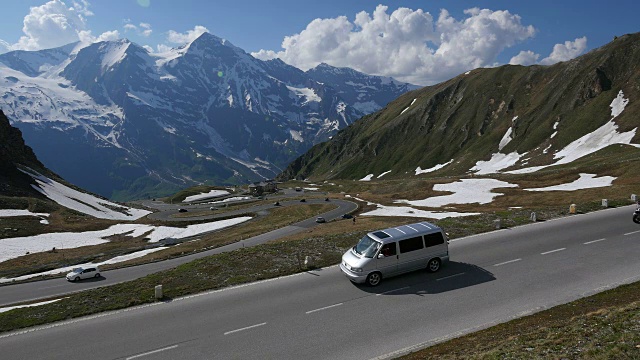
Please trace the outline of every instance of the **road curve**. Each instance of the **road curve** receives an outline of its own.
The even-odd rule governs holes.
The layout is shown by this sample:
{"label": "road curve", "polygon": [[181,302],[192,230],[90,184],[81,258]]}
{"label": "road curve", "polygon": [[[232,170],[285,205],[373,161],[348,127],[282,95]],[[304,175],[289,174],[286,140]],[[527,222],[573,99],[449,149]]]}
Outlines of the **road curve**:
{"label": "road curve", "polygon": [[[319,270],[149,305],[8,334],[0,335],[0,347],[8,358],[40,358],[44,356],[69,359],[174,359],[229,358],[380,359],[393,357],[411,350],[591,294],[616,285],[638,280],[640,270],[640,226],[631,222],[631,206],[532,224],[454,240],[450,246],[452,261],[438,273],[418,272],[386,280],[377,288],[356,286],[350,283],[335,266]],[[82,339],[71,344],[69,339]]]}
{"label": "road curve", "polygon": [[[220,253],[257,245],[303,231],[318,224],[312,218],[263,234],[221,247],[168,260],[112,270],[103,272],[103,277],[96,279],[89,279],[76,283],[71,283],[61,278],[0,286],[0,307],[14,304],[59,296],[71,293],[132,280],[160,271],[172,268],[196,259]],[[321,215],[328,221],[338,218],[357,209],[357,204],[349,201],[332,199],[329,203],[338,207]],[[298,201],[281,201],[282,206],[295,206],[301,203]],[[321,199],[308,199],[306,204],[328,203]],[[263,207],[275,208],[272,202],[268,205],[260,205],[260,211],[264,211]],[[250,210],[244,209],[243,214]]]}

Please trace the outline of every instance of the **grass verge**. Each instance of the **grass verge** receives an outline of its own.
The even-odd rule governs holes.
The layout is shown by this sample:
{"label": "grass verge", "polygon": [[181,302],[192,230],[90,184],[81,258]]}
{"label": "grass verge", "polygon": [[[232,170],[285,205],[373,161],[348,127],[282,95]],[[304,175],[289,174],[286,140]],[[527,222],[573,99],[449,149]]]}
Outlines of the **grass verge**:
{"label": "grass verge", "polygon": [[405,360],[432,359],[619,359],[640,359],[640,283],[636,282],[581,299],[480,331],[435,345],[402,357]]}

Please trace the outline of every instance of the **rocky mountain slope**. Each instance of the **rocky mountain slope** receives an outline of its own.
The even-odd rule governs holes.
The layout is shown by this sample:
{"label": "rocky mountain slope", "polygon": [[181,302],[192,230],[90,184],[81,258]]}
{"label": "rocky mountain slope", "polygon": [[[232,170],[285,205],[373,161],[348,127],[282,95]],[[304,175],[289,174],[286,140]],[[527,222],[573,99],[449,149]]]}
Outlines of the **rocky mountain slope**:
{"label": "rocky mountain slope", "polygon": [[0,196],[39,196],[39,193],[33,189],[30,185],[33,181],[31,177],[18,170],[18,166],[22,165],[45,172],[44,166],[38,160],[30,147],[26,146],[20,130],[10,125],[9,121],[3,112],[0,110]]}
{"label": "rocky mountain slope", "polygon": [[370,179],[382,175],[386,178],[405,178],[429,172],[441,176],[505,172],[530,173],[552,165],[566,164],[612,145],[639,147],[640,137],[637,133],[640,119],[640,34],[631,34],[617,38],[612,42],[573,60],[549,66],[506,66],[474,70],[442,83],[406,93],[381,110],[357,121],[351,126],[338,132],[330,141],[317,145],[296,160],[280,175],[279,179]]}
{"label": "rocky mountain slope", "polygon": [[279,60],[261,61],[225,40],[206,33],[190,43],[162,54],[153,54],[126,39],[89,45],[71,44],[60,48],[34,52],[16,51],[0,55],[0,106],[23,134],[43,163],[73,183],[99,194],[117,199],[150,196],[201,183],[218,184],[244,183],[274,177],[292,160],[315,144],[329,139],[336,131],[349,125],[366,113],[377,110],[406,91],[417,87],[388,79],[323,65],[306,73]]}

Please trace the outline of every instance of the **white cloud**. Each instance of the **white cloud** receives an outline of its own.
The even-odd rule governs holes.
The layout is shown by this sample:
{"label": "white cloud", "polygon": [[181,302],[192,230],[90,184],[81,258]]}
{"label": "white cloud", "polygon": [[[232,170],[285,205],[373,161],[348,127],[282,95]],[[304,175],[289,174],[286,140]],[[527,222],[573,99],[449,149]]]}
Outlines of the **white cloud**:
{"label": "white cloud", "polygon": [[388,15],[388,6],[378,5],[372,15],[363,11],[357,14],[352,22],[344,16],[327,19],[314,19],[301,33],[285,37],[282,43],[283,51],[261,50],[253,54],[256,58],[267,59],[277,57],[290,64],[305,70],[324,62],[341,67],[350,67],[366,73],[397,77],[401,80],[421,84],[435,83],[474,68],[493,65],[497,57],[504,49],[533,36],[535,32],[533,26],[522,25],[520,17],[509,12],[474,8],[465,11],[466,19],[455,20],[447,10],[442,9],[436,21],[430,13],[417,9],[399,8]]}
{"label": "white cloud", "polygon": [[74,10],[81,14],[85,16],[92,16],[95,14],[88,9],[90,5],[88,1],[86,0],[80,0],[80,2],[74,1],[73,2],[73,8],[70,8],[70,10]]}
{"label": "white cloud", "polygon": [[170,30],[167,35],[167,41],[177,44],[185,44],[190,42],[194,40],[204,33],[209,31],[205,26],[196,25],[193,30],[189,30],[184,33],[179,33],[173,30]]}
{"label": "white cloud", "polygon": [[130,20],[127,19],[124,26],[125,32],[131,31],[135,31],[139,36],[148,37],[152,34],[153,30],[152,31],[152,26],[148,23],[140,23],[139,26],[130,23]]}
{"label": "white cloud", "polygon": [[564,44],[556,44],[553,49],[550,55],[538,62],[540,55],[530,51],[522,51],[517,55],[511,58],[508,64],[515,65],[530,65],[534,64],[551,65],[558,62],[570,60],[584,53],[587,47],[587,37],[581,37],[572,42],[566,40]]}
{"label": "white cloud", "polygon": [[582,54],[586,50],[587,46],[587,37],[576,38],[574,42],[567,41],[563,44],[556,44],[553,49],[552,53],[546,58],[540,61],[540,64],[547,65],[554,64],[558,62],[570,60]]}
{"label": "white cloud", "polygon": [[279,54],[274,51],[261,49],[260,51],[251,53],[251,55],[258,59],[265,61],[271,60],[277,58]]}
{"label": "white cloud", "polygon": [[160,44],[158,45],[157,46],[157,51],[158,53],[162,53],[170,51],[172,49],[171,47],[164,44]]}
{"label": "white cloud", "polygon": [[141,35],[145,37],[149,37],[152,33],[153,31],[151,25],[148,23],[140,23],[139,25],[141,29],[145,29],[143,30],[141,30]]}
{"label": "white cloud", "polygon": [[70,8],[63,0],[51,0],[43,5],[30,8],[29,14],[25,16],[22,29],[24,34],[16,44],[0,44],[11,50],[37,50],[56,47],[79,41],[90,42],[101,41],[119,36],[118,31],[108,31],[97,37],[93,36],[87,26],[86,17],[95,15],[89,9],[90,4],[87,0],[73,1]]}
{"label": "white cloud", "polygon": [[509,64],[514,65],[522,65],[526,66],[534,64],[537,62],[540,55],[528,50],[529,51],[522,51],[517,55],[511,58],[509,62]]}

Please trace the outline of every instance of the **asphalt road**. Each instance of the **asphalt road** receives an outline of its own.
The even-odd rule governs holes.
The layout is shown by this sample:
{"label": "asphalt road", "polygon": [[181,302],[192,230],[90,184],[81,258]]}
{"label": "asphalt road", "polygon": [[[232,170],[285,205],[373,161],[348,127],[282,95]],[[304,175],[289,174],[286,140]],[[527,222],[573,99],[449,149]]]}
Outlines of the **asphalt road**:
{"label": "asphalt road", "polygon": [[[172,268],[196,259],[220,253],[257,245],[303,231],[311,227],[319,225],[324,226],[331,226],[331,224],[319,224],[312,218],[263,234],[221,247],[169,260],[102,272],[103,277],[96,279],[89,279],[74,283],[68,282],[62,278],[24,283],[0,286],[0,307],[18,303],[50,298],[62,295],[140,278],[152,273]],[[338,218],[357,209],[357,205],[349,201],[332,199],[329,203],[336,206],[336,208],[321,215],[328,221]],[[274,208],[274,203],[270,203],[243,210],[243,214],[249,211],[264,211],[268,208]],[[297,206],[300,201],[281,201],[282,206]],[[308,199],[306,204],[328,203],[322,199]],[[228,217],[229,213],[224,214]]]}
{"label": "asphalt road", "polygon": [[386,280],[377,288],[356,286],[348,281],[336,266],[315,271],[106,314],[0,336],[3,357],[14,359],[62,358],[67,359],[246,359],[250,358],[269,359],[298,358],[311,359],[364,359],[392,357],[413,349],[595,293],[620,284],[640,279],[640,227],[631,221],[632,207],[622,207],[453,240],[450,245],[451,262],[435,274],[418,272]]}

